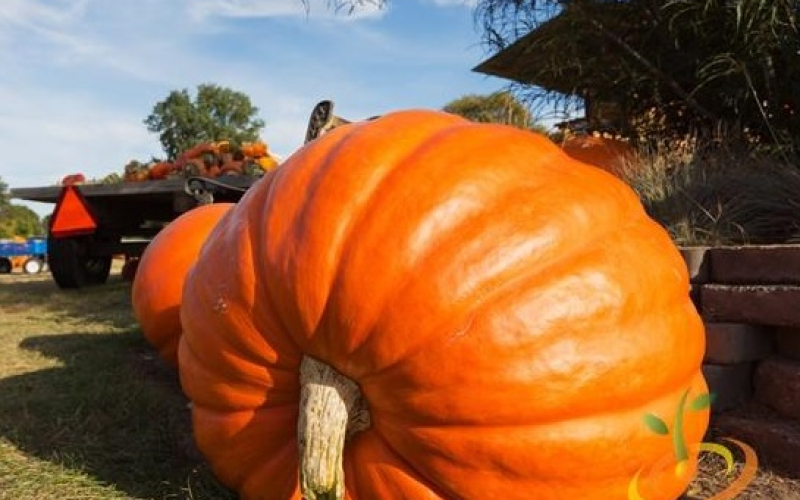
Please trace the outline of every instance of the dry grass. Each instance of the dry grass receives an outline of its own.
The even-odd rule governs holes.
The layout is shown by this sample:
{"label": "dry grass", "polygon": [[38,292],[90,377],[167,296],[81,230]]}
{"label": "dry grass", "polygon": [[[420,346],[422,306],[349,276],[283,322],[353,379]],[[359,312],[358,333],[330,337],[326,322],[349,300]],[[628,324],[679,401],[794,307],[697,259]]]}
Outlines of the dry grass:
{"label": "dry grass", "polygon": [[216,482],[192,446],[187,402],[179,389],[176,372],[163,366],[143,340],[132,317],[129,299],[130,286],[114,274],[106,286],[69,292],[58,290],[47,273],[39,276],[0,275],[0,472],[0,500],[97,499],[231,499],[235,497]]}
{"label": "dry grass", "polygon": [[[713,495],[722,492],[731,483],[732,479],[738,477],[742,468],[742,462],[737,462],[731,474],[727,474],[724,460],[719,456],[705,453],[701,456],[698,473],[690,486],[689,491],[683,500],[700,500],[712,498]],[[753,482],[742,492],[734,500],[800,500],[800,479],[790,478],[762,466]]]}
{"label": "dry grass", "polygon": [[759,150],[738,139],[736,134],[720,131],[713,139],[701,140],[689,137],[682,141],[669,140],[653,141],[648,147],[641,147],[626,166],[623,177],[637,192],[651,216],[666,227],[678,245],[772,244],[796,241],[800,235],[800,159],[782,156]]}
{"label": "dry grass", "polygon": [[[59,290],[46,274],[33,277],[21,275],[0,275],[0,467],[0,500],[125,499],[235,499],[235,495],[217,483],[192,445],[189,414],[174,371],[165,367],[143,340],[133,318],[129,303],[129,285],[114,274],[106,286],[68,292]],[[775,499],[800,500],[800,483],[764,469],[738,500]],[[722,461],[705,455],[687,500],[705,499],[730,483]]]}

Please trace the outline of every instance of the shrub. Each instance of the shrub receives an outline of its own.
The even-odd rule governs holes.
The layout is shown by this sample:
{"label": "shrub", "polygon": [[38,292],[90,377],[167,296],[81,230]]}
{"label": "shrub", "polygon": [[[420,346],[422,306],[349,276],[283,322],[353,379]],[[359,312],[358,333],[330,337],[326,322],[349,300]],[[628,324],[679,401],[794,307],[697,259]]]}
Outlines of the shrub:
{"label": "shrub", "polygon": [[763,149],[734,130],[717,130],[711,137],[688,136],[681,140],[650,140],[647,145],[641,145],[623,169],[622,176],[639,195],[650,215],[665,227],[678,245],[729,245],[790,243],[800,240],[800,159],[786,156],[783,152]]}

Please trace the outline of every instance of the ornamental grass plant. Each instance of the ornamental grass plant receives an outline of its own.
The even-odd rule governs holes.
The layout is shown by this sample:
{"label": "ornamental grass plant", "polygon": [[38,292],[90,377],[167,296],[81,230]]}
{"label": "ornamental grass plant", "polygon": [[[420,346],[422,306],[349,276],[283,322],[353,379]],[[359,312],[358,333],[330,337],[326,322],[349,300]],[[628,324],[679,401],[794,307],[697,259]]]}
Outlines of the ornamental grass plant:
{"label": "ornamental grass plant", "polygon": [[639,194],[648,213],[665,227],[679,246],[746,245],[800,243],[800,159],[773,148],[765,148],[747,139],[746,135],[733,130],[721,128],[707,136],[694,135],[678,139],[657,139],[638,146],[635,154],[626,161],[621,177]]}

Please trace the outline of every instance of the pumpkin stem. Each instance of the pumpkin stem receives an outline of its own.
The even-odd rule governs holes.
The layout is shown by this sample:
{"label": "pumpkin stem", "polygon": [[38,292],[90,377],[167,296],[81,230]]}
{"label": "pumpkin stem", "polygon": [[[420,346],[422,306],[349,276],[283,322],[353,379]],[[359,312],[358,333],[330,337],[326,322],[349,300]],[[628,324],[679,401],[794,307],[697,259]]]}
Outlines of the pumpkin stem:
{"label": "pumpkin stem", "polygon": [[298,428],[300,467],[300,486],[302,498],[306,500],[340,500],[344,498],[344,482],[343,459],[344,443],[358,432],[369,428],[371,420],[367,405],[357,384],[328,365],[307,356],[301,360],[300,371],[301,394]]}

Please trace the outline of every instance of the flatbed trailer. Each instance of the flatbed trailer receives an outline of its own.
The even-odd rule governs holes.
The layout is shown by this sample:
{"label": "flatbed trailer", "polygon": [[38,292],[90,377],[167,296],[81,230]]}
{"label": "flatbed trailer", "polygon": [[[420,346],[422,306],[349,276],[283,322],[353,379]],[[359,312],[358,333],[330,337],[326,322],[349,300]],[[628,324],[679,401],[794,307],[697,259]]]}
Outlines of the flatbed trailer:
{"label": "flatbed trailer", "polygon": [[[11,190],[12,197],[35,202],[55,203],[47,234],[48,251],[47,260],[54,280],[60,288],[77,288],[105,283],[109,276],[113,255],[124,255],[128,259],[140,256],[150,241],[163,227],[183,213],[202,204],[221,202],[238,202],[245,192],[263,177],[243,175],[223,175],[215,178],[189,177],[108,184],[75,184],[64,186],[21,188]],[[313,108],[309,118],[305,139],[306,144],[335,128],[352,122],[334,114],[334,101],[322,100]]]}
{"label": "flatbed trailer", "polygon": [[33,187],[12,189],[10,193],[12,197],[24,200],[56,204],[48,227],[47,244],[47,261],[54,280],[60,288],[78,288],[105,283],[109,276],[113,255],[123,255],[127,258],[139,257],[150,241],[163,227],[183,213],[203,204],[219,202],[237,202],[250,187],[259,180],[260,176],[227,175],[213,178],[195,177],[106,184],[76,184],[64,186]]}

